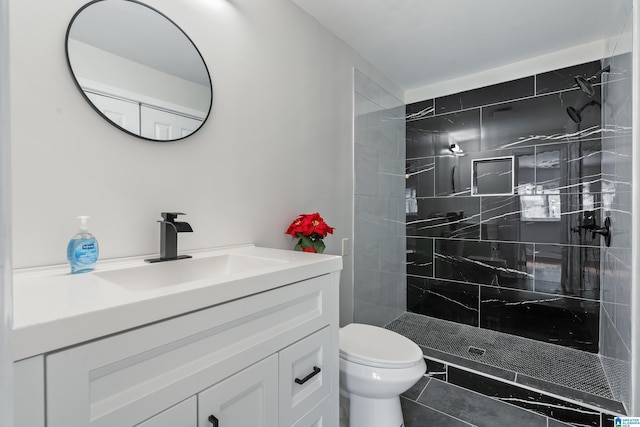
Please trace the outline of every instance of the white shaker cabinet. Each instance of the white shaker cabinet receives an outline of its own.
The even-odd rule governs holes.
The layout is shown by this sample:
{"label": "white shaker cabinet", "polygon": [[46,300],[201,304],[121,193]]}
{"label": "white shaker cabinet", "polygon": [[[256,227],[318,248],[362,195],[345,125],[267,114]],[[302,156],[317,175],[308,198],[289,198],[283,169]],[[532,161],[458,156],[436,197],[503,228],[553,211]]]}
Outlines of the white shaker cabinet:
{"label": "white shaker cabinet", "polygon": [[82,344],[45,355],[47,427],[196,427],[216,427],[338,426],[338,291],[339,273],[331,273],[287,285]]}
{"label": "white shaker cabinet", "polygon": [[45,427],[45,395],[44,372],[44,356],[35,356],[14,363],[14,375],[15,423],[15,427]]}
{"label": "white shaker cabinet", "polygon": [[278,378],[278,359],[276,354],[265,359],[198,394],[198,418],[199,426],[220,427],[242,426],[261,427],[278,426],[278,402],[277,398]]}
{"label": "white shaker cabinet", "polygon": [[154,416],[150,419],[139,424],[135,427],[198,427],[196,415],[197,409],[197,401],[196,397],[192,397]]}

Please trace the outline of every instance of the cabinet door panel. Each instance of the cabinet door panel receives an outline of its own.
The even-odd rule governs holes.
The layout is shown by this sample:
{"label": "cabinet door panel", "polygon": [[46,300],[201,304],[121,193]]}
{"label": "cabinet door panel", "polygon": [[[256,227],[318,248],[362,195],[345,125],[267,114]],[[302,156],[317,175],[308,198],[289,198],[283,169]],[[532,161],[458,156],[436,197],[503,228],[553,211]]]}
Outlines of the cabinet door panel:
{"label": "cabinet door panel", "polygon": [[45,409],[44,356],[36,356],[31,358],[19,361],[14,363],[14,374],[15,386],[14,390],[15,404],[15,427],[45,427]]}
{"label": "cabinet door panel", "polygon": [[136,427],[197,427],[197,398],[194,396],[184,401],[140,424]]}
{"label": "cabinet door panel", "polygon": [[278,404],[277,400],[278,380],[278,355],[273,355],[268,358],[238,373],[208,389],[198,395],[198,421],[200,427],[211,426],[209,419],[212,415],[216,417],[219,427],[238,427],[242,426],[261,427],[271,427],[278,426]]}
{"label": "cabinet door panel", "polygon": [[290,425],[310,410],[330,393],[332,380],[334,376],[332,372],[331,353],[331,338],[330,327],[327,327],[301,340],[282,350],[279,357],[279,398],[280,416],[282,425]]}
{"label": "cabinet door panel", "polygon": [[292,425],[291,427],[331,427],[331,411],[330,398],[327,397],[303,417]]}

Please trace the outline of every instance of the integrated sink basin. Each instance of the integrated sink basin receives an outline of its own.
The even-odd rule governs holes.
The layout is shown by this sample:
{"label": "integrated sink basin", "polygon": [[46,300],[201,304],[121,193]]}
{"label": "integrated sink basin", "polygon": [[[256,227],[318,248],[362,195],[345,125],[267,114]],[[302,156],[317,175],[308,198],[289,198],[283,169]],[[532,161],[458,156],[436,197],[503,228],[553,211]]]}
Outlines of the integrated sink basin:
{"label": "integrated sink basin", "polygon": [[195,258],[158,263],[93,273],[97,276],[122,287],[134,291],[144,291],[191,282],[205,280],[215,281],[219,278],[235,274],[248,273],[281,265],[288,261],[277,259],[234,254],[225,254],[201,258]]}

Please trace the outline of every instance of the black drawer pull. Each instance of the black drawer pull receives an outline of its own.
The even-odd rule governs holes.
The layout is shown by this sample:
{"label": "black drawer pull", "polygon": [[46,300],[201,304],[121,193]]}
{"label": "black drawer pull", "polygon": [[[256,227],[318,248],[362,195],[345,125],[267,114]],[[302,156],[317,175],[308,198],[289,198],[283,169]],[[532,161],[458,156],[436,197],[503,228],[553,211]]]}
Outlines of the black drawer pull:
{"label": "black drawer pull", "polygon": [[214,427],[218,427],[219,425],[219,421],[214,415],[210,415],[208,418],[208,420],[212,425]]}
{"label": "black drawer pull", "polygon": [[295,379],[295,383],[300,384],[300,385],[303,384],[319,373],[321,372],[321,368],[314,366],[313,368],[313,372],[308,375],[302,379],[296,378]]}

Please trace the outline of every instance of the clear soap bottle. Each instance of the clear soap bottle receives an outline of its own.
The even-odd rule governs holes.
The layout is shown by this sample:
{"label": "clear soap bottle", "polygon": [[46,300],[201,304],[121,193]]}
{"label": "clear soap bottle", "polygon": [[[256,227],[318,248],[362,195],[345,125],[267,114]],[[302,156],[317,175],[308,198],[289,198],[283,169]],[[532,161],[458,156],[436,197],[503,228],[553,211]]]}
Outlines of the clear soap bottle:
{"label": "clear soap bottle", "polygon": [[70,264],[72,274],[88,272],[93,270],[99,254],[99,248],[97,240],[88,230],[87,221],[90,217],[86,216],[79,216],[80,222],[80,227],[77,233],[71,239],[68,244],[67,251],[67,258]]}

